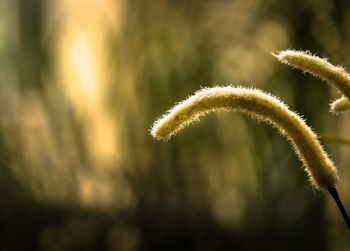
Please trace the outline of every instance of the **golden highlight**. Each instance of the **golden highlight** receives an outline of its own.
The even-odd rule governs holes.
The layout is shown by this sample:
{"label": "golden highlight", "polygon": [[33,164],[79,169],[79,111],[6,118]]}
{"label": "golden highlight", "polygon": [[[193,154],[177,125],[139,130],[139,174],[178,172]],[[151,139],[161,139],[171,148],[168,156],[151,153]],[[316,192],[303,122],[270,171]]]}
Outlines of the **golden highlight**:
{"label": "golden highlight", "polygon": [[350,109],[350,100],[344,96],[336,100],[330,104],[330,109],[332,113],[336,113],[335,114],[344,112]]}
{"label": "golden highlight", "polygon": [[339,179],[336,168],[322,147],[315,134],[296,113],[292,112],[285,104],[269,94],[263,92],[259,90],[227,86],[202,89],[186,100],[180,103],[171,109],[161,118],[155,122],[151,130],[151,135],[158,140],[167,140],[182,129],[208,113],[216,111],[234,111],[246,113],[257,119],[271,124],[276,128],[288,139],[299,158],[303,163],[311,183],[316,189],[335,187]]}

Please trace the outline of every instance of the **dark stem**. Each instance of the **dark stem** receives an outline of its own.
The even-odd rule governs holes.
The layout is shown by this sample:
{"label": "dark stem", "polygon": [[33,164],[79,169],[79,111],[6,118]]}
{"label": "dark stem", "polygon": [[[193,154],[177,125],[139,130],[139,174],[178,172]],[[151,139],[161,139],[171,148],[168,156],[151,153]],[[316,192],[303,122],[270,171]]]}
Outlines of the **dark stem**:
{"label": "dark stem", "polygon": [[338,207],[340,212],[343,217],[348,228],[350,231],[350,220],[348,215],[341,201],[338,193],[336,189],[337,188],[332,187],[327,189],[329,190],[328,191],[331,195],[335,201]]}

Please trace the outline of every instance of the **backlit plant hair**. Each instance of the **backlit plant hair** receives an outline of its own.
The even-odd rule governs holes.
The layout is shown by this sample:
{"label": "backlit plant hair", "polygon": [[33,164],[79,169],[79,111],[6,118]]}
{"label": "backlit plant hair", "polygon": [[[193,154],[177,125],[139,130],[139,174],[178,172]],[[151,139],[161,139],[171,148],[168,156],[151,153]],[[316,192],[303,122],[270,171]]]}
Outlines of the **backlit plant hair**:
{"label": "backlit plant hair", "polygon": [[350,109],[350,100],[344,96],[340,98],[331,103],[330,108],[331,112],[336,113],[336,114],[339,113],[344,112]]}
{"label": "backlit plant hair", "polygon": [[259,90],[228,86],[222,87],[206,88],[198,91],[192,96],[175,106],[154,123],[151,129],[151,135],[158,140],[167,140],[182,129],[192,123],[199,120],[200,117],[215,111],[233,111],[245,113],[256,119],[272,124],[272,126],[278,129],[281,134],[285,136],[292,145],[295,152],[304,165],[307,174],[312,185],[317,189],[327,189],[336,201],[339,208],[350,229],[350,222],[345,210],[342,205],[335,187],[339,179],[336,168],[322,147],[315,134],[298,115],[290,110],[283,102],[272,96]]}
{"label": "backlit plant hair", "polygon": [[[281,62],[301,70],[321,79],[337,89],[347,98],[349,104],[350,96],[350,75],[345,71],[343,67],[333,65],[327,61],[327,59],[312,55],[310,52],[290,50],[286,50],[273,55]],[[345,104],[344,98],[340,98],[331,104],[331,111],[334,112],[340,104]],[[348,106],[341,105],[341,112],[350,107]]]}

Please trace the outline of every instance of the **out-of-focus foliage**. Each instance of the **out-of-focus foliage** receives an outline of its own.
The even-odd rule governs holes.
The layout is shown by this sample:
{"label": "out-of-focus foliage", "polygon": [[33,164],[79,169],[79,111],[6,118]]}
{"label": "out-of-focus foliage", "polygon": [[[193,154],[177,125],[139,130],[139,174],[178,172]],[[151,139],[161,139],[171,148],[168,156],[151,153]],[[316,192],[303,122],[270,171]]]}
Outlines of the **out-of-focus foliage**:
{"label": "out-of-focus foliage", "polygon": [[[287,48],[309,49],[350,70],[350,5],[345,0],[297,1],[258,0],[216,1],[197,0],[187,1],[156,0],[142,1],[110,0],[51,0],[0,0],[0,203],[0,247],[5,250],[262,250],[343,250],[350,245],[347,230],[330,198],[312,190],[303,173],[294,167],[301,165],[285,140],[272,129],[240,115],[226,114],[212,115],[195,127],[189,128],[171,142],[161,143],[153,141],[148,131],[153,121],[175,102],[183,99],[201,87],[232,84],[260,88],[279,96],[294,110],[301,114],[315,130],[350,137],[350,117],[347,113],[337,117],[328,114],[328,99],[338,96],[318,80],[279,64],[270,53]],[[325,144],[339,169],[342,180],[339,190],[346,205],[350,206],[349,146]]]}

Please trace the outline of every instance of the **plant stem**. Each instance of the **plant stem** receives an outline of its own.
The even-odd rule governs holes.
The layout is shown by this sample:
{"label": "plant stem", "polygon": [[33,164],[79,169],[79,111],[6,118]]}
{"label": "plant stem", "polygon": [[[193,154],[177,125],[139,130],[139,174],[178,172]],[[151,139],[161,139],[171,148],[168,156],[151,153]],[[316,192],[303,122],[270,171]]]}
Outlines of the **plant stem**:
{"label": "plant stem", "polygon": [[321,133],[320,135],[319,133],[319,139],[322,141],[326,142],[335,143],[344,144],[350,146],[350,139],[341,137],[339,136],[325,133]]}
{"label": "plant stem", "polygon": [[338,193],[336,189],[337,188],[332,187],[327,189],[329,190],[328,191],[335,201],[339,209],[340,213],[341,213],[348,228],[350,231],[350,220],[348,215],[342,203]]}

